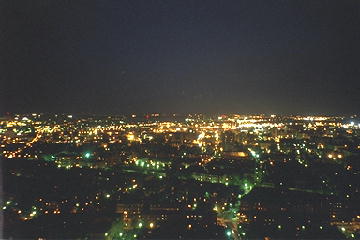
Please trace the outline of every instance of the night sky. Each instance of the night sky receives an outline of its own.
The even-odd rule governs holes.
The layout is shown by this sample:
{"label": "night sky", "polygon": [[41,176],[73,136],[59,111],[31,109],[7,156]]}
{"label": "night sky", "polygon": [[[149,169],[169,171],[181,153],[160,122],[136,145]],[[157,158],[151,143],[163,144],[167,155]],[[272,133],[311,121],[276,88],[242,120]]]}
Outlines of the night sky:
{"label": "night sky", "polygon": [[168,113],[256,113],[345,114],[360,113],[360,0],[321,1],[303,0],[272,1],[268,0],[228,1],[186,1],[182,0],[166,1],[88,1],[27,1],[1,0],[0,5],[0,113],[19,113],[46,112],[112,114],[157,112]]}

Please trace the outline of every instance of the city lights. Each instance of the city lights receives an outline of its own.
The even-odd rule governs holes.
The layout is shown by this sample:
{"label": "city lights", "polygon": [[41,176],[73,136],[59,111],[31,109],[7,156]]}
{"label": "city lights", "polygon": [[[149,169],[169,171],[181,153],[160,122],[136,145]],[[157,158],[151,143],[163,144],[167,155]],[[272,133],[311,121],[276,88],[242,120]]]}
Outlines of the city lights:
{"label": "city lights", "polygon": [[[327,235],[329,226],[336,228],[340,234],[351,236],[360,224],[358,215],[342,220],[340,212],[349,208],[359,192],[356,184],[342,176],[356,176],[358,166],[354,160],[359,149],[358,145],[349,143],[348,139],[359,139],[360,133],[356,124],[345,127],[341,125],[342,117],[259,116],[224,115],[206,118],[188,115],[185,120],[161,121],[160,114],[155,121],[137,122],[133,120],[129,122],[110,117],[98,119],[64,116],[66,122],[34,121],[31,116],[0,122],[5,130],[1,134],[3,140],[0,146],[8,164],[14,164],[9,172],[12,181],[20,181],[39,184],[39,189],[32,187],[36,194],[28,193],[37,198],[25,200],[20,193],[30,191],[22,186],[22,191],[15,191],[4,200],[3,211],[14,213],[18,220],[30,225],[49,216],[61,219],[65,226],[74,216],[89,224],[96,224],[87,214],[94,214],[99,221],[105,221],[104,216],[112,216],[112,222],[102,234],[108,239],[120,238],[135,239],[163,231],[167,224],[178,226],[179,235],[190,236],[198,231],[208,232],[214,239],[221,234],[230,239],[259,236],[260,232],[251,230],[251,226],[261,226],[269,232],[280,234],[290,231],[307,233],[314,231],[312,225],[317,222],[310,216],[305,219],[298,215],[300,209],[310,209],[321,216],[325,210],[331,217],[315,228]],[[294,229],[279,217],[283,213],[291,219],[297,218],[297,225]],[[300,205],[294,200],[305,195],[312,197],[303,199],[306,205]],[[54,195],[50,198],[41,189],[51,189]],[[33,131],[19,131],[18,126],[37,130]],[[42,182],[48,171],[55,175]],[[22,168],[16,163],[20,161],[30,167]],[[30,209],[18,203],[26,200]],[[347,193],[340,194],[345,183]],[[273,199],[277,199],[278,205],[274,206]],[[328,207],[319,208],[318,203]],[[303,178],[304,173],[311,178]],[[279,212],[269,211],[278,208]],[[331,170],[324,171],[325,167]]]}
{"label": "city lights", "polygon": [[252,0],[170,1],[159,0],[143,1],[63,1],[37,0],[17,1],[0,1],[0,97],[0,211],[0,239],[95,239],[112,240],[167,239],[219,239],[230,240],[319,239],[360,240],[360,0],[304,1]]}

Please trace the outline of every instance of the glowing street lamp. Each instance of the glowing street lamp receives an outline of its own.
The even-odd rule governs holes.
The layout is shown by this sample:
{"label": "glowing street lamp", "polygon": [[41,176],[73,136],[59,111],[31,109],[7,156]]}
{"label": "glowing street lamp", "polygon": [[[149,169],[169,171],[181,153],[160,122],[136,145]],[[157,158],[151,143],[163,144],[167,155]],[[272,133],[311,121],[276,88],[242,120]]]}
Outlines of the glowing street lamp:
{"label": "glowing street lamp", "polygon": [[232,234],[232,231],[229,229],[226,230],[226,234],[229,238]]}

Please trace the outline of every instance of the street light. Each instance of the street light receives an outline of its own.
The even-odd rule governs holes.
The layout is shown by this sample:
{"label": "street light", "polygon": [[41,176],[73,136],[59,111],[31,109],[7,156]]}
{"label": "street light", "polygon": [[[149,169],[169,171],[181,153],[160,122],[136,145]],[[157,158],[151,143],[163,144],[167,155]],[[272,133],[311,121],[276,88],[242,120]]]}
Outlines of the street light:
{"label": "street light", "polygon": [[232,234],[232,231],[229,229],[226,230],[226,234],[229,238]]}

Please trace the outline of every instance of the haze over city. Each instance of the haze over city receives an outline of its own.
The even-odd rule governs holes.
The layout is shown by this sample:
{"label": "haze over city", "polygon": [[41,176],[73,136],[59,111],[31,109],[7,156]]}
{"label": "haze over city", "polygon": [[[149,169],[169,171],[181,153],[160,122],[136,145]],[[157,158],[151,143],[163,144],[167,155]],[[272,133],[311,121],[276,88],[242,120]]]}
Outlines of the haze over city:
{"label": "haze over city", "polygon": [[351,240],[360,239],[360,43],[360,0],[321,0],[315,1],[287,0],[180,0],[54,1],[44,0],[8,1],[2,0],[0,7],[0,239],[102,239],[106,240],[171,239],[268,240],[291,239],[322,239]]}

